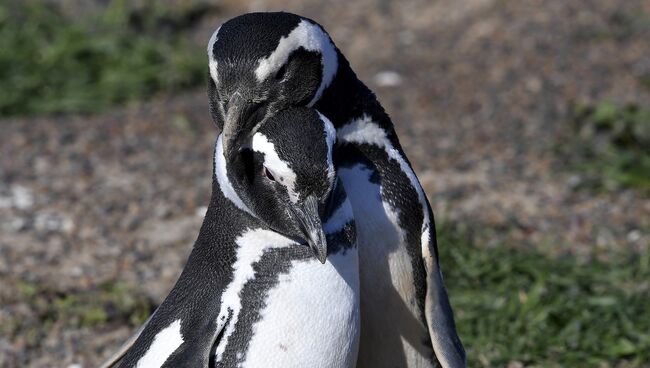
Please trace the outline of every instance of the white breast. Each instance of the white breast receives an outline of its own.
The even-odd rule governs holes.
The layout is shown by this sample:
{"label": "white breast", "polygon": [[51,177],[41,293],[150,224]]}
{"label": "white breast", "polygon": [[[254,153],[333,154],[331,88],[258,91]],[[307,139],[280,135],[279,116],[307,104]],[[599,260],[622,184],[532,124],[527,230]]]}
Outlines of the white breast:
{"label": "white breast", "polygon": [[314,259],[294,261],[290,272],[280,276],[277,286],[269,291],[265,307],[260,314],[260,320],[253,326],[253,335],[242,366],[247,368],[268,367],[293,367],[334,368],[355,367],[357,356],[359,336],[359,295],[358,258],[356,248],[350,248],[343,254],[329,255],[325,265]]}
{"label": "white breast", "polygon": [[422,338],[428,334],[426,326],[417,319],[418,313],[415,293],[412,263],[405,242],[405,235],[399,224],[399,214],[397,209],[381,199],[381,186],[370,180],[372,170],[361,164],[349,168],[340,168],[339,173],[352,206],[357,230],[357,240],[360,261],[359,268],[361,288],[361,338],[358,367],[363,368],[403,367],[430,367],[428,360],[431,350],[422,345]]}

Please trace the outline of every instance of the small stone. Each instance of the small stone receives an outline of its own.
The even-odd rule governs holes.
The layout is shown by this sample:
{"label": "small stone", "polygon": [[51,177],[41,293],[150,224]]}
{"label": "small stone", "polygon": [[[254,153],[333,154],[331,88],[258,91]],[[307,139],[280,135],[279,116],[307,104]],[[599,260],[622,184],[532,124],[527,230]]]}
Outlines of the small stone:
{"label": "small stone", "polygon": [[77,266],[70,268],[67,273],[71,276],[74,277],[79,277],[83,276],[84,273],[82,268],[78,266]]}
{"label": "small stone", "polygon": [[572,189],[574,189],[578,187],[582,182],[582,177],[579,175],[572,175],[568,178],[567,182],[568,186]]}
{"label": "small stone", "polygon": [[23,218],[19,217],[15,217],[10,219],[10,220],[6,222],[4,227],[9,231],[16,232],[23,230],[27,228],[27,221]]}
{"label": "small stone", "polygon": [[17,185],[10,188],[9,193],[0,194],[0,208],[14,208],[24,210],[31,208],[33,206],[34,202],[32,191],[26,187]]}
{"label": "small stone", "polygon": [[527,90],[533,93],[535,93],[539,92],[542,88],[542,82],[539,78],[535,77],[530,77],[526,79],[525,84]]}
{"label": "small stone", "polygon": [[634,243],[640,240],[642,235],[640,231],[635,229],[635,230],[630,231],[627,235],[627,240],[632,243]]}
{"label": "small stone", "polygon": [[60,232],[69,233],[74,230],[74,222],[67,216],[63,214],[54,212],[48,213],[41,213],[37,214],[34,220],[34,227],[37,231],[46,232]]}
{"label": "small stone", "polygon": [[25,187],[21,186],[15,186],[12,191],[13,192],[14,202],[15,207],[19,209],[28,209],[32,207],[34,202],[33,197],[31,190]]}
{"label": "small stone", "polygon": [[401,75],[394,71],[383,71],[376,74],[374,78],[374,82],[381,87],[395,87],[401,85],[402,81]]}

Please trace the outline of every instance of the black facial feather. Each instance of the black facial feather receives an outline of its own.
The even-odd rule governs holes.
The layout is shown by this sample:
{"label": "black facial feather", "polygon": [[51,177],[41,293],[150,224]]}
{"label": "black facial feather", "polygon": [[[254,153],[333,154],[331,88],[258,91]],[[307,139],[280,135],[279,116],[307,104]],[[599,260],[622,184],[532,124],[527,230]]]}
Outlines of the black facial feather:
{"label": "black facial feather", "polygon": [[288,13],[274,13],[249,13],[233,18],[222,25],[219,32],[219,39],[212,52],[215,60],[237,62],[252,60],[256,61],[269,55],[274,51],[282,37],[286,37],[300,22],[304,18]]}
{"label": "black facial feather", "polygon": [[[264,135],[274,146],[274,149],[280,159],[286,163],[296,176],[294,188],[300,202],[309,196],[314,196],[325,207],[333,185],[330,175],[329,150],[324,123],[316,111],[305,107],[287,109],[277,113],[264,124],[257,133]],[[295,221],[286,221],[296,216],[291,207],[292,202],[288,193],[285,179],[281,173],[272,173],[272,167],[266,168],[264,154],[248,148],[241,150],[228,167],[228,174],[233,186],[241,198],[258,217],[273,229],[286,235],[299,237],[301,235]],[[329,215],[324,211],[323,216]]]}
{"label": "black facial feather", "polygon": [[320,85],[322,78],[322,62],[320,53],[299,48],[293,51],[286,62],[262,81],[258,80],[255,73],[260,61],[273,53],[278,46],[281,39],[287,36],[303,21],[315,24],[313,21],[293,14],[281,12],[277,13],[255,13],[245,14],[227,21],[219,29],[216,41],[209,52],[217,67],[218,81],[210,80],[208,87],[208,95],[210,102],[210,112],[217,126],[222,130],[228,111],[228,99],[236,94],[242,104],[263,104],[263,114],[259,114],[255,117],[241,116],[239,123],[243,130],[252,130],[256,123],[277,112],[292,106],[305,106],[312,100]]}
{"label": "black facial feather", "polygon": [[291,91],[288,98],[294,106],[303,106],[308,104],[311,100],[319,87],[322,77],[322,69],[320,55],[316,52],[310,51],[300,48],[293,52],[286,65],[288,70],[283,91]]}
{"label": "black facial feather", "polygon": [[278,113],[261,127],[259,132],[265,135],[274,146],[278,155],[296,174],[296,191],[303,197],[310,194],[322,197],[326,194],[331,184],[328,179],[328,149],[324,124],[314,110],[303,107],[288,109]]}

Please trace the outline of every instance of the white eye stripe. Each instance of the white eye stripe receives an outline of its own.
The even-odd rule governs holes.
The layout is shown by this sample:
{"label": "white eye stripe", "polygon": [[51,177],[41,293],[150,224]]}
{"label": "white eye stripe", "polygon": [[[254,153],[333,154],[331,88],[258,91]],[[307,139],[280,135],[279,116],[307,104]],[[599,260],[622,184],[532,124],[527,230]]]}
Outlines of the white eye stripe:
{"label": "white eye stripe", "polygon": [[222,136],[221,133],[218,137],[215,147],[214,160],[214,169],[216,178],[219,184],[219,187],[225,197],[231,201],[240,209],[252,215],[253,213],[240,198],[234,189],[228,177],[226,164],[223,152]]}
{"label": "white eye stripe", "polygon": [[259,82],[264,81],[267,77],[281,68],[287,61],[292,52],[302,47],[309,51],[318,51],[321,55],[321,62],[323,70],[321,83],[313,98],[307,106],[311,107],[321,96],[323,92],[331,83],[336,73],[338,66],[338,60],[336,51],[334,46],[328,35],[320,27],[303,19],[287,36],[281,38],[277,47],[268,57],[260,59],[257,69],[255,71],[256,77]]}
{"label": "white eye stripe", "polygon": [[214,46],[216,42],[218,39],[218,34],[220,30],[221,26],[215,30],[213,34],[212,34],[207,46],[207,52],[210,59],[212,59],[213,58]]}
{"label": "white eye stripe", "polygon": [[291,169],[287,163],[280,158],[275,149],[275,145],[271,142],[268,139],[264,134],[257,132],[252,136],[251,149],[254,151],[261,152],[264,156],[264,165],[279,182],[286,186],[290,199],[294,203],[298,201],[298,196],[295,190],[296,180],[296,173]]}
{"label": "white eye stripe", "polygon": [[323,122],[326,137],[327,147],[328,177],[329,182],[332,183],[334,180],[335,175],[335,171],[332,157],[334,146],[336,142],[336,131],[333,125],[329,119],[319,112],[317,111],[321,121]]}
{"label": "white eye stripe", "polygon": [[215,83],[219,83],[218,82],[217,62],[214,58],[214,46],[218,39],[218,34],[221,27],[218,27],[212,35],[208,43],[207,50],[209,62],[209,69],[211,77]]}

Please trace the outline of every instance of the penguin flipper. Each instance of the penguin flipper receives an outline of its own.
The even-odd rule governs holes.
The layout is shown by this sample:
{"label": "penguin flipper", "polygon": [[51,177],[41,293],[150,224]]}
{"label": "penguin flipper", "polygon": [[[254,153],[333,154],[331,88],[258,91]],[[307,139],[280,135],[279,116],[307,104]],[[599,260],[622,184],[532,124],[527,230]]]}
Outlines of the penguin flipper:
{"label": "penguin flipper", "polygon": [[[422,228],[422,255],[427,275],[425,305],[425,317],[435,354],[442,367],[447,368],[466,367],[466,355],[461,341],[456,330],[453,314],[439,265],[434,223],[431,221]],[[430,219],[434,219],[431,208],[427,200],[427,205]]]}
{"label": "penguin flipper", "polygon": [[99,368],[110,368],[116,366],[124,356],[128,350],[132,347],[151,319],[151,315],[138,329],[138,330],[123,343],[114,354],[107,359]]}

